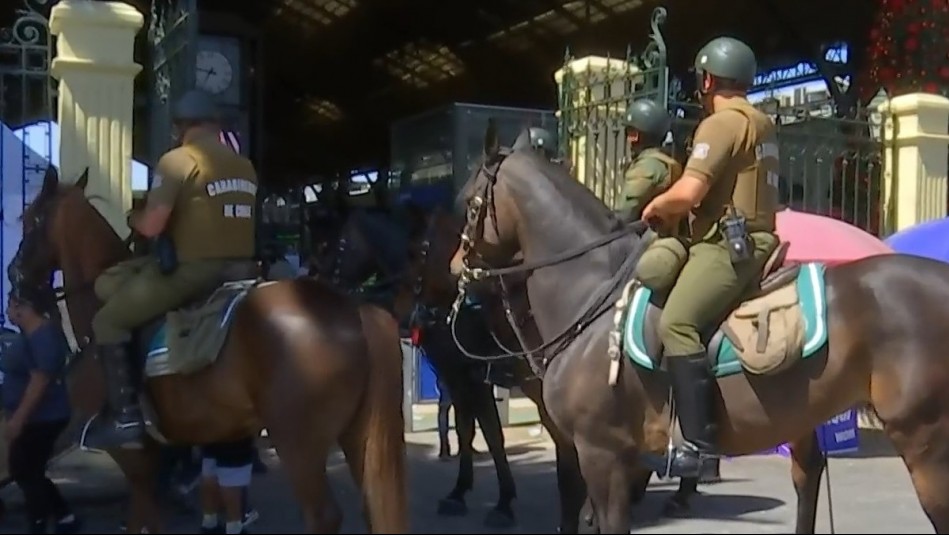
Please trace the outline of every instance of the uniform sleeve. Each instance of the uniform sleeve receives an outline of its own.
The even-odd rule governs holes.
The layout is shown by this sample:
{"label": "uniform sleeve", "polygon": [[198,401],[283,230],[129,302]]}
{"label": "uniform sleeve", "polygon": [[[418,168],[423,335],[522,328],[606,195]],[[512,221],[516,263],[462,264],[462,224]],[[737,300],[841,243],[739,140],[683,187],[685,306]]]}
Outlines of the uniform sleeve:
{"label": "uniform sleeve", "polygon": [[176,149],[167,153],[160,159],[155,171],[151,189],[148,194],[147,206],[158,204],[169,206],[173,206],[183,183],[188,179],[195,169],[196,163],[184,150]]}
{"label": "uniform sleeve", "polygon": [[30,349],[33,362],[34,370],[42,372],[52,377],[58,376],[62,371],[65,365],[67,346],[60,330],[50,326],[45,326],[30,337]]}
{"label": "uniform sleeve", "polygon": [[638,218],[641,211],[652,199],[662,191],[667,182],[667,171],[664,165],[652,159],[644,159],[629,169],[626,174],[623,192],[623,202],[627,212],[631,212],[634,218]]}
{"label": "uniform sleeve", "polygon": [[723,174],[734,153],[739,133],[743,131],[747,123],[747,119],[738,112],[720,112],[712,115],[700,123],[694,135],[693,142],[693,148],[686,165],[686,172],[711,184]]}

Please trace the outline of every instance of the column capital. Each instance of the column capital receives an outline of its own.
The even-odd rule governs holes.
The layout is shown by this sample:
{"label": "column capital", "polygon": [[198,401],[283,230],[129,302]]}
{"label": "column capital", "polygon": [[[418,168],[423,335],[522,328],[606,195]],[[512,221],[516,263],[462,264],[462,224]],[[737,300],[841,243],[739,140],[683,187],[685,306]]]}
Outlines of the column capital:
{"label": "column capital", "polygon": [[52,10],[49,26],[52,34],[57,35],[56,56],[51,67],[51,75],[60,80],[65,73],[74,70],[84,72],[94,71],[104,74],[108,73],[134,78],[141,70],[141,66],[135,63],[133,55],[135,37],[145,21],[143,15],[130,5],[118,2],[92,2],[85,0],[61,0]]}
{"label": "column capital", "polygon": [[92,26],[130,30],[134,33],[141,29],[144,23],[144,16],[132,6],[122,2],[91,2],[87,0],[61,0],[52,8],[49,23],[50,32],[54,35],[59,35],[69,28],[72,24],[88,27]]}

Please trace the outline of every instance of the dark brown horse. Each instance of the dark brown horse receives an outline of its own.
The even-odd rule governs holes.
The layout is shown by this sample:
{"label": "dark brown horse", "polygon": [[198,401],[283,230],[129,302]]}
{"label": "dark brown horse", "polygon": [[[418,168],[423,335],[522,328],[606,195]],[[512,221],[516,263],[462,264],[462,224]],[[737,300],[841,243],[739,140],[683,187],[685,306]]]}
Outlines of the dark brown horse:
{"label": "dark brown horse", "polygon": [[[547,412],[542,395],[542,380],[527,358],[540,362],[545,355],[509,356],[543,344],[534,322],[524,286],[527,279],[523,276],[513,275],[504,278],[510,312],[510,320],[498,284],[482,284],[473,289],[492,338],[496,338],[497,346],[493,349],[473,344],[461,335],[455,341],[445,317],[457,293],[457,278],[450,273],[448,265],[459,244],[464,220],[438,208],[429,216],[428,233],[412,241],[409,280],[414,284],[405,286],[396,294],[394,308],[401,315],[420,308],[441,311],[431,328],[452,345],[459,344],[461,351],[452,351],[451,361],[443,363],[442,367],[457,369],[464,362],[507,367],[513,371],[515,382],[537,407],[542,425],[546,428],[555,444],[558,482],[561,504],[560,533],[576,533],[579,528],[578,519],[585,495],[577,461],[577,455],[572,443],[558,431]],[[666,514],[681,514],[689,510],[689,499],[697,493],[698,480],[683,479],[677,492],[670,498],[665,507]],[[634,483],[631,492],[633,503],[638,503],[644,496],[652,472],[646,472]],[[583,518],[594,528],[594,516],[589,511]],[[462,332],[466,313],[455,326]],[[514,332],[511,321],[516,325],[522,339]],[[474,355],[465,358],[464,352]],[[492,401],[490,410],[496,410]]]}
{"label": "dark brown horse", "polygon": [[[608,383],[611,367],[608,338],[613,328],[613,305],[643,247],[641,223],[624,227],[593,194],[563,170],[527,153],[501,154],[494,134],[488,129],[483,166],[462,192],[472,214],[466,232],[472,241],[458,250],[452,262],[453,271],[472,277],[464,261],[500,266],[510,263],[517,251],[523,253],[523,265],[511,269],[531,270],[526,287],[543,340],[561,349],[549,363],[544,383],[544,401],[558,428],[575,443],[582,472],[602,532],[627,533],[631,525],[630,484],[646,470],[644,460],[665,454],[670,432],[669,382],[666,373],[621,361],[615,386]],[[792,477],[798,496],[796,532],[813,533],[820,478],[824,465],[814,431],[821,423],[853,406],[870,403],[908,468],[921,505],[937,532],[949,532],[949,358],[949,331],[937,328],[949,299],[949,265],[905,255],[885,255],[825,269],[827,341],[817,353],[777,374],[736,373],[717,380],[721,393],[717,403],[720,453],[733,456],[751,454],[788,441],[792,446]],[[497,268],[474,274],[484,279],[509,271]]]}
{"label": "dark brown horse", "polygon": [[[459,351],[445,321],[454,293],[454,283],[449,279],[447,288],[436,288],[444,297],[440,302],[428,301],[430,287],[421,285],[414,262],[429,255],[442,259],[441,265],[446,266],[455,245],[437,241],[443,234],[439,225],[446,223],[439,217],[429,219],[408,207],[398,212],[406,217],[395,217],[395,210],[351,209],[323,221],[322,228],[313,236],[322,236],[323,243],[315,244],[314,249],[324,251],[315,261],[310,273],[345,291],[383,306],[417,333],[417,338],[440,381],[447,386],[455,411],[455,425],[459,439],[458,476],[454,487],[438,504],[438,514],[459,517],[468,513],[466,497],[474,485],[474,452],[475,422],[479,424],[496,468],[499,486],[498,502],[485,516],[484,525],[493,528],[509,528],[516,522],[512,503],[516,496],[515,483],[505,451],[504,436],[493,388],[498,377],[507,378],[505,362],[489,368],[486,363],[465,358]],[[500,351],[484,322],[484,315],[470,306],[459,322],[459,336],[480,352],[495,353]],[[440,277],[437,282],[444,282],[448,277]]]}
{"label": "dark brown horse", "polygon": [[[308,532],[337,532],[342,517],[326,478],[326,461],[331,449],[338,443],[344,451],[353,476],[362,489],[369,529],[375,533],[404,533],[408,530],[404,440],[402,420],[401,356],[397,326],[388,313],[374,306],[358,306],[351,298],[317,281],[299,279],[256,286],[237,306],[229,338],[217,360],[207,368],[188,375],[171,375],[147,379],[146,391],[154,406],[160,433],[171,442],[198,445],[253,436],[265,425],[301,503]],[[48,285],[54,270],[63,270],[65,302],[77,337],[89,348],[91,320],[99,305],[93,292],[93,282],[104,269],[129,256],[129,249],[85,196],[86,174],[75,185],[61,184],[51,169],[38,196],[24,212],[24,238],[11,268],[18,284]],[[161,524],[153,493],[155,443],[143,450],[110,451],[132,487],[128,531],[160,533]],[[71,399],[78,417],[85,419],[98,412],[104,401],[103,375],[99,363],[90,355],[79,355],[67,377]]]}

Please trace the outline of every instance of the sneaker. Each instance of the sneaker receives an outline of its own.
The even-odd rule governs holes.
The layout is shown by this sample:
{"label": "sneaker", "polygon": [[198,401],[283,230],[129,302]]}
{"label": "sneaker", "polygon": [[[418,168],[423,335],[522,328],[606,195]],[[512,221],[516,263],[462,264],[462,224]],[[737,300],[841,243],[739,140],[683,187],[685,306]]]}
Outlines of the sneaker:
{"label": "sneaker", "polygon": [[74,514],[71,514],[57,521],[53,527],[53,534],[72,534],[79,533],[82,527],[82,523],[80,521]]}
{"label": "sneaker", "polygon": [[254,508],[250,508],[244,513],[243,520],[243,524],[245,528],[251,525],[258,520],[260,516],[258,511]]}

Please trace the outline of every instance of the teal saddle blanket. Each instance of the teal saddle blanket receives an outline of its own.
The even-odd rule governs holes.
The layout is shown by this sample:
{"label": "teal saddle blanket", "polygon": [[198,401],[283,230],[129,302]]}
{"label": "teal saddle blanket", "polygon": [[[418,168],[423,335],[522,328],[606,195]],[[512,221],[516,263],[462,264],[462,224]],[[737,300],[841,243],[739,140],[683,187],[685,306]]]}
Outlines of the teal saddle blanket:
{"label": "teal saddle blanket", "polygon": [[[661,310],[651,302],[652,290],[640,285],[630,297],[630,303],[625,314],[623,329],[623,349],[627,357],[636,365],[649,370],[659,369],[661,362],[661,348],[657,342],[656,331]],[[820,263],[804,263],[793,282],[796,286],[804,324],[804,340],[802,358],[810,357],[824,347],[828,339],[828,334],[825,274],[826,266]],[[709,339],[708,354],[710,365],[716,377],[724,377],[743,372],[743,366],[736,348],[720,327]]]}

